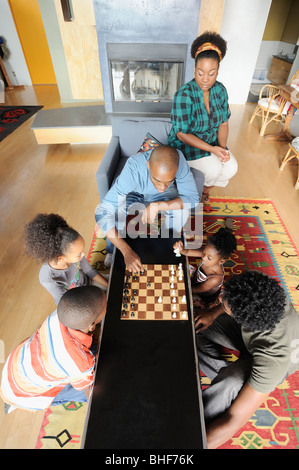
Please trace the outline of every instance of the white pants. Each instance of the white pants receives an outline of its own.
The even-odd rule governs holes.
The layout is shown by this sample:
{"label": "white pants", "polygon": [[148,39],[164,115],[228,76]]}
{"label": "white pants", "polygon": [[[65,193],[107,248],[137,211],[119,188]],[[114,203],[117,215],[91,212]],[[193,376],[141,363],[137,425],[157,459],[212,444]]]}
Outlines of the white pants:
{"label": "white pants", "polygon": [[189,166],[196,169],[200,171],[204,174],[205,178],[204,185],[208,187],[213,186],[226,187],[230,179],[235,175],[238,169],[238,165],[236,160],[234,156],[230,153],[230,158],[227,162],[223,162],[215,155],[211,153],[211,154],[205,157],[196,160],[188,161]]}

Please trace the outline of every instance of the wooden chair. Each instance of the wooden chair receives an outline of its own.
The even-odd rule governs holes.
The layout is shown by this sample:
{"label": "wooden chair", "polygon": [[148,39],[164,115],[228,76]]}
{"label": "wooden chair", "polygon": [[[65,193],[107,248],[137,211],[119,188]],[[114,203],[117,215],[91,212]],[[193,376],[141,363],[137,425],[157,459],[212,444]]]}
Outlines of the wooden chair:
{"label": "wooden chair", "polygon": [[[289,143],[289,149],[281,164],[280,169],[282,171],[285,166],[291,159],[295,157],[298,159],[298,164],[299,162],[299,137],[295,138],[293,141]],[[298,169],[298,177],[295,185],[295,189],[298,190],[299,188],[299,166]]]}
{"label": "wooden chair", "polygon": [[[282,98],[279,93],[279,89],[278,86],[267,84],[262,87],[260,92],[259,97],[258,103],[252,116],[250,120],[251,125],[256,116],[260,116],[262,119],[262,124],[260,132],[260,136],[264,136],[266,128],[271,122],[275,122],[284,123],[287,112],[286,106],[287,100]],[[295,80],[299,78],[299,69],[292,77],[289,82],[289,86]]]}

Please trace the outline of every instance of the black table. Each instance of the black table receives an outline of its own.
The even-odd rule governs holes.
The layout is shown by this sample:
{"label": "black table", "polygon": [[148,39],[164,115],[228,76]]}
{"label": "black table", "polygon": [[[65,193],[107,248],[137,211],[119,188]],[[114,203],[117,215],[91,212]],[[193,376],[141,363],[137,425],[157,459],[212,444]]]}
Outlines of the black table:
{"label": "black table", "polygon": [[188,320],[171,321],[155,320],[124,320],[120,318],[125,267],[122,254],[116,250],[108,294],[107,314],[104,321],[93,392],[88,408],[82,442],[84,449],[201,449],[206,447],[205,431],[195,341],[192,308],[190,301],[190,287],[186,257],[176,257],[172,249],[174,239],[137,238],[128,242],[140,257],[143,264],[183,264],[189,315]]}

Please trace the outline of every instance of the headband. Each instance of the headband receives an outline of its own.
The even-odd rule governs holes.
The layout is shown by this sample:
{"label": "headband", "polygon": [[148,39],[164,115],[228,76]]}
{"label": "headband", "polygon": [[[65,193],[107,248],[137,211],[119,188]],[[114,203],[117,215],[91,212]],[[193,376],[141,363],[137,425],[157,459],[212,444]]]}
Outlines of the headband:
{"label": "headband", "polygon": [[219,56],[221,62],[222,58],[222,54],[219,48],[211,43],[209,42],[207,42],[203,44],[198,48],[196,53],[195,54],[195,59],[197,58],[198,54],[204,51],[209,50],[213,50],[217,52]]}

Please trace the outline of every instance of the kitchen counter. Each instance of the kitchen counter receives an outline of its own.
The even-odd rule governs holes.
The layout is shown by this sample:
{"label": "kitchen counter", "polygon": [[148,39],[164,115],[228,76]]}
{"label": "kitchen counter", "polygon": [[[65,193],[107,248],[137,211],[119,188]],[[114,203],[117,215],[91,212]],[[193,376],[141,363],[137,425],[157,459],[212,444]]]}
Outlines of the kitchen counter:
{"label": "kitchen counter", "polygon": [[278,55],[273,55],[273,57],[274,57],[281,60],[285,61],[291,64],[294,62],[294,59],[290,59],[286,56],[288,55],[284,55],[278,54],[280,55],[276,54]]}

